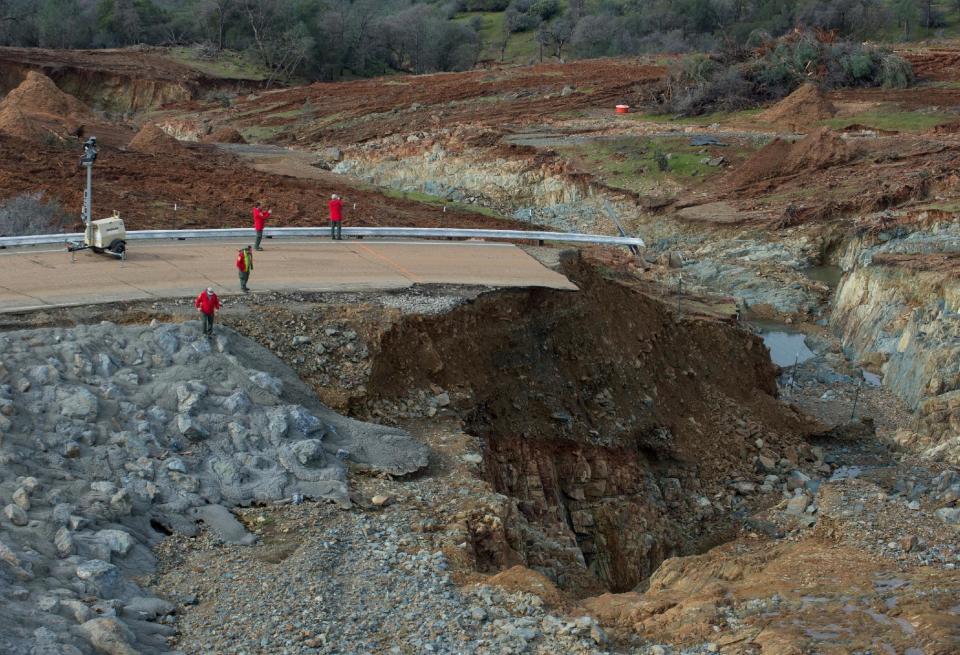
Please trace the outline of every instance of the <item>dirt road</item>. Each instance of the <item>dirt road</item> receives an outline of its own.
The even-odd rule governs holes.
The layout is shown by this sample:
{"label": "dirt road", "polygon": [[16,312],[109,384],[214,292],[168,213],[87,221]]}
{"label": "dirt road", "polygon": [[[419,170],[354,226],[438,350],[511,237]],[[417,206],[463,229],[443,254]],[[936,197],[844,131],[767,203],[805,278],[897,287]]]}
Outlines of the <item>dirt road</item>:
{"label": "dirt road", "polygon": [[[534,286],[575,290],[575,286],[563,276],[549,270],[514,245],[504,244],[353,241],[338,242],[294,241],[265,242],[265,251],[257,252],[250,286],[253,291],[280,290],[328,291],[337,290],[391,289],[429,283],[511,287]],[[192,296],[209,284],[220,294],[240,293],[234,261],[240,241],[185,243],[132,244],[126,263],[88,252],[77,253],[74,263],[63,250],[15,249],[0,252],[0,313],[36,308],[154,298]]]}

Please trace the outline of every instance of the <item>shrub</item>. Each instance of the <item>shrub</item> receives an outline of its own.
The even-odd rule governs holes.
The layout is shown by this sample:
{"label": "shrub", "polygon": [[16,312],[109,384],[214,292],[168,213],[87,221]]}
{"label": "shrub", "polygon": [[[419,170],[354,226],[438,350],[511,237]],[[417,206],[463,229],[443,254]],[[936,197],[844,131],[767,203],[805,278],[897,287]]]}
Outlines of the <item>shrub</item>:
{"label": "shrub", "polygon": [[906,88],[912,85],[914,81],[914,76],[912,68],[910,64],[902,58],[891,53],[885,53],[881,58],[879,75],[879,79],[882,86],[889,88]]}
{"label": "shrub", "polygon": [[11,236],[56,233],[63,232],[72,220],[57,202],[45,200],[42,193],[28,193],[11,198],[0,203],[0,233],[4,236]]}
{"label": "shrub", "polygon": [[824,88],[864,86],[908,87],[914,80],[911,65],[896,54],[870,46],[847,42],[825,43],[809,34],[791,35],[777,42],[764,42],[755,50],[752,58],[745,61],[721,60],[700,55],[689,56],[673,67],[668,78],[668,91],[658,102],[660,109],[667,112],[693,115],[716,111],[731,111],[748,108],[786,96],[807,80],[815,80]]}
{"label": "shrub", "polygon": [[527,13],[537,16],[542,20],[547,21],[560,13],[560,6],[558,0],[536,0],[530,7]]}
{"label": "shrub", "polygon": [[657,165],[659,171],[666,172],[670,170],[670,161],[666,154],[658,148],[656,148],[653,153],[653,158]]}
{"label": "shrub", "polygon": [[843,68],[848,77],[857,82],[872,79],[875,75],[875,66],[874,59],[870,54],[863,52],[853,54],[842,59],[841,62]]}

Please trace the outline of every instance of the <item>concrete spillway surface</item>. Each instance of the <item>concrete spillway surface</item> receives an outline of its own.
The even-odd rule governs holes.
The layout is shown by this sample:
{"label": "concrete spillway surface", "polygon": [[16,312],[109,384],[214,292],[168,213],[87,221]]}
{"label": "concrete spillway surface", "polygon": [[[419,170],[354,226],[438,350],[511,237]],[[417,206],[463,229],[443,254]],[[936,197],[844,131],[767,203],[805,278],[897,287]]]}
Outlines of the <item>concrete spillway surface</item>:
{"label": "concrete spillway surface", "polygon": [[814,353],[806,344],[804,334],[790,332],[783,330],[765,330],[761,334],[765,344],[770,351],[772,362],[778,366],[786,368],[805,362],[814,357]]}

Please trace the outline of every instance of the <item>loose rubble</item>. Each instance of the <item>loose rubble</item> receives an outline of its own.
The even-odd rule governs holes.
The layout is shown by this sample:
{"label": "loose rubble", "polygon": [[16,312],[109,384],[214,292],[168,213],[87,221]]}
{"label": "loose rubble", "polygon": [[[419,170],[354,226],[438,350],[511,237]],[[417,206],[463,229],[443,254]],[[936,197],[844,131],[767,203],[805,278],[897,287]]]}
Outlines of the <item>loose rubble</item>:
{"label": "loose rubble", "polygon": [[[129,607],[166,607],[132,580],[157,564],[151,548],[169,533],[196,534],[198,519],[227,543],[252,543],[253,537],[234,519],[227,507],[302,497],[350,505],[346,474],[348,464],[391,473],[412,473],[427,464],[427,450],[400,431],[346,419],[321,406],[283,363],[245,338],[222,329],[212,342],[201,337],[197,323],[122,328],[112,324],[6,333],[1,336],[0,396],[4,408],[0,430],[0,498],[5,504],[0,525],[0,581],[18,589],[0,603],[0,652],[25,652],[34,648],[55,652],[164,652],[173,628],[130,617]],[[69,628],[78,623],[87,640],[77,640]],[[154,613],[151,621],[169,614],[172,609]]]}

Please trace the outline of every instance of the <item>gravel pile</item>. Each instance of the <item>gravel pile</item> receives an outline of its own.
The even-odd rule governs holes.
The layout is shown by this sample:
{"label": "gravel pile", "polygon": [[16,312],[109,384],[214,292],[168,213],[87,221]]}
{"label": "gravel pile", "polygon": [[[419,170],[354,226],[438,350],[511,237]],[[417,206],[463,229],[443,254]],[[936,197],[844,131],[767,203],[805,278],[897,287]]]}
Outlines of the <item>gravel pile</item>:
{"label": "gravel pile", "polygon": [[562,618],[548,612],[539,596],[521,592],[512,593],[486,585],[458,587],[452,579],[452,564],[422,527],[423,513],[407,502],[397,502],[377,511],[341,511],[329,506],[308,505],[268,510],[243,509],[243,519],[263,540],[261,545],[246,549],[217,543],[215,539],[191,540],[175,537],[160,548],[161,557],[172,565],[159,579],[158,592],[183,604],[178,648],[187,653],[274,653],[278,654],[349,653],[603,653],[607,635],[590,617]]}

